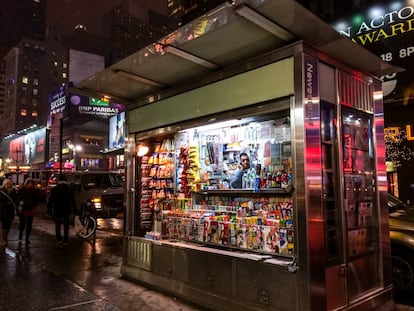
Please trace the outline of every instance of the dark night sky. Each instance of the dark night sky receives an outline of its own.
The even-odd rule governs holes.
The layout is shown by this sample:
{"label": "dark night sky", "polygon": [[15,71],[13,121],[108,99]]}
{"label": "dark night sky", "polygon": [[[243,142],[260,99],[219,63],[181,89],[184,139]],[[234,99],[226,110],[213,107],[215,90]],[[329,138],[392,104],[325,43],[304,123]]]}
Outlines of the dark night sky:
{"label": "dark night sky", "polygon": [[162,14],[167,15],[166,0],[85,0],[47,0],[46,24],[57,26],[63,31],[68,33],[72,32],[76,25],[82,24],[86,27],[89,34],[94,35],[102,35],[103,31],[103,15],[116,6],[123,4],[128,4],[131,6],[138,5],[145,8],[149,8]]}

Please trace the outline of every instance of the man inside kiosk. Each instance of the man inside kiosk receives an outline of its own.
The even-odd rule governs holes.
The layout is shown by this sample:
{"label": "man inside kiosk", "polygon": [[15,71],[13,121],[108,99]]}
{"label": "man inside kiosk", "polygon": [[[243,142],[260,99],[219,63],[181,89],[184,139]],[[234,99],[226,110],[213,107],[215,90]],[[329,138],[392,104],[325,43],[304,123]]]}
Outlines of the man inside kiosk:
{"label": "man inside kiosk", "polygon": [[232,189],[242,188],[242,182],[243,174],[247,172],[250,168],[250,161],[249,157],[246,152],[245,154],[244,152],[240,154],[240,161],[238,165],[238,169],[233,172],[233,173],[230,177],[230,185]]}

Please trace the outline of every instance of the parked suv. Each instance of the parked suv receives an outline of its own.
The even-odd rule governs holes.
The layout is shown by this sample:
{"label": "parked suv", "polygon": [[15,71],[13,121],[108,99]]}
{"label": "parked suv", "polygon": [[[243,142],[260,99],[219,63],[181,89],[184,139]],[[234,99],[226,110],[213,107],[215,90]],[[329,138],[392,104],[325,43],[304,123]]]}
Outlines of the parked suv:
{"label": "parked suv", "polygon": [[[102,171],[80,171],[66,173],[68,182],[74,189],[77,208],[90,208],[96,217],[103,218],[122,217],[124,210],[124,192],[123,179],[121,175],[117,173],[106,172]],[[55,175],[49,183],[53,187],[53,179],[59,178]]]}
{"label": "parked suv", "polygon": [[392,253],[393,276],[394,282],[394,286],[396,290],[414,290],[414,207],[409,206],[391,194],[388,194],[389,221],[390,227],[390,234]]}

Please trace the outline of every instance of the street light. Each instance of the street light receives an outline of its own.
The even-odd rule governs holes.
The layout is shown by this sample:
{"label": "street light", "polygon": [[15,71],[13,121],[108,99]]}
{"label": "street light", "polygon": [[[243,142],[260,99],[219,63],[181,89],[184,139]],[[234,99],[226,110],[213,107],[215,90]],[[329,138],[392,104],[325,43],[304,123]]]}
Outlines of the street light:
{"label": "street light", "polygon": [[76,172],[77,167],[76,152],[82,151],[82,147],[81,145],[77,145],[70,143],[68,144],[68,148],[72,150],[73,155],[74,169]]}
{"label": "street light", "polygon": [[9,167],[12,161],[12,159],[10,158],[6,158],[5,160],[5,164],[4,169],[5,173],[9,173]]}

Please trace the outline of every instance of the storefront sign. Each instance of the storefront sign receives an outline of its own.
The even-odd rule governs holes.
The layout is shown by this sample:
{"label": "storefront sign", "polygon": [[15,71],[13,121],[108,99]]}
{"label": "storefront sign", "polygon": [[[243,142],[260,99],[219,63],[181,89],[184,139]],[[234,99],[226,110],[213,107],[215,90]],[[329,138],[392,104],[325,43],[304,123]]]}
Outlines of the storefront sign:
{"label": "storefront sign", "polygon": [[116,115],[121,112],[126,111],[124,105],[109,102],[106,98],[105,100],[87,97],[76,94],[69,94],[71,117],[75,118],[80,115],[92,115],[96,117],[103,118],[108,118]]}
{"label": "storefront sign", "polygon": [[314,104],[315,99],[318,99],[317,68],[317,60],[314,58],[309,56],[305,56],[304,65],[304,77],[305,81],[304,98],[304,105],[305,121],[308,125],[313,126],[313,120],[318,119],[319,115],[319,106]]}

